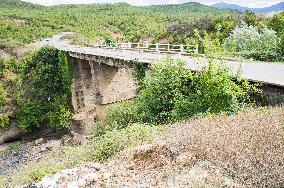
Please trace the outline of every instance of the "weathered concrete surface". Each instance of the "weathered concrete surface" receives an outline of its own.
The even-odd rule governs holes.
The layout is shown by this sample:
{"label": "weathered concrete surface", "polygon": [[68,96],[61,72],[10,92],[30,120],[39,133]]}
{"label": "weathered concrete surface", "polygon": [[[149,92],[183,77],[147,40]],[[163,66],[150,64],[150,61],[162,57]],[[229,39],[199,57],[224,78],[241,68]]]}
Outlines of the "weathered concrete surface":
{"label": "weathered concrete surface", "polygon": [[263,93],[263,100],[258,102],[261,102],[263,106],[264,105],[272,106],[283,105],[284,103],[284,89],[283,87],[267,85],[263,85],[261,89],[262,89]]}
{"label": "weathered concrete surface", "polygon": [[94,76],[96,79],[95,85],[96,87],[96,97],[98,97],[96,101],[97,104],[105,105],[114,103],[120,101],[133,98],[136,95],[137,87],[136,83],[133,77],[134,72],[133,68],[129,67],[124,67],[120,68],[112,67],[108,65],[103,64],[91,63],[93,64]]}
{"label": "weathered concrete surface", "polygon": [[72,87],[72,102],[75,114],[73,118],[71,129],[83,134],[88,134],[92,132],[97,121],[104,118],[105,114],[105,110],[108,105],[116,102],[133,98],[136,96],[137,87],[136,82],[133,76],[134,72],[134,69],[131,64],[125,63],[115,62],[106,59],[103,61],[98,59],[88,60],[77,58],[71,56],[71,62],[75,69],[75,74]]}

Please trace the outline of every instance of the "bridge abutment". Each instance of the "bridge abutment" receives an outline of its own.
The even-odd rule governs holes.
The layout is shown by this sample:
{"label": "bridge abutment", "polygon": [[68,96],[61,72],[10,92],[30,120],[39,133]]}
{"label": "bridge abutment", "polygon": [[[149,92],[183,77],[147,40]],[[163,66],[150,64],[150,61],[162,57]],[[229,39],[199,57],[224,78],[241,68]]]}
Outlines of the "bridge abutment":
{"label": "bridge abutment", "polygon": [[109,105],[117,102],[134,98],[137,92],[137,85],[134,76],[134,71],[133,64],[129,63],[112,60],[111,64],[109,59],[105,59],[105,62],[100,59],[96,59],[88,60],[70,56],[71,62],[75,69],[75,73],[72,86],[72,103],[74,111],[74,115],[72,121],[71,129],[82,134],[90,134],[96,127],[96,121],[104,119],[106,109]]}

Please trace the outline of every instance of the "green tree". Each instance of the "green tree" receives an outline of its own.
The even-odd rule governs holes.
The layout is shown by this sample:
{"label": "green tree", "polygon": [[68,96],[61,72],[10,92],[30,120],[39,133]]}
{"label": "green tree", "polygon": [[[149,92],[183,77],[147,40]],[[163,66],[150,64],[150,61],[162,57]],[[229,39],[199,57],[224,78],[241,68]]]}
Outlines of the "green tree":
{"label": "green tree", "polygon": [[280,43],[279,37],[277,36],[276,32],[270,29],[263,25],[259,32],[257,27],[249,26],[244,24],[235,28],[228,38],[224,42],[224,48],[231,52],[241,55],[248,58],[253,58],[257,60],[270,61],[276,60],[280,59],[279,49]]}
{"label": "green tree", "polygon": [[244,19],[245,23],[249,26],[255,26],[257,25],[257,21],[256,14],[254,12],[250,11],[246,11],[244,15]]}
{"label": "green tree", "polygon": [[282,60],[284,60],[284,14],[282,11],[281,13],[275,14],[269,22],[268,25],[270,28],[277,32],[277,34],[280,39],[280,45],[279,52],[281,55],[282,56]]}

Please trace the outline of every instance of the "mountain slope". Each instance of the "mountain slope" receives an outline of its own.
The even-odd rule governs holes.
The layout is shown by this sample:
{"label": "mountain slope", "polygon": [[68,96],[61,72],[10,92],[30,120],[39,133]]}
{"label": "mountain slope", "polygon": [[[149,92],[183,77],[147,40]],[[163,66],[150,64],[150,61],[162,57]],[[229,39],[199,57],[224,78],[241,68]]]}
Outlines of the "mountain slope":
{"label": "mountain slope", "polygon": [[[190,3],[175,5],[145,6],[133,6],[125,3],[111,4],[75,5],[63,5],[50,7],[35,5],[17,0],[0,0],[0,49],[10,49],[24,45],[36,40],[59,33],[63,31],[71,31],[75,34],[72,37],[79,43],[100,43],[106,39],[111,39],[117,41],[131,41],[136,42],[138,41],[159,39],[169,35],[167,29],[176,23],[184,23],[196,25],[199,24],[200,26],[194,28],[202,29],[204,24],[209,27],[211,20],[222,19],[230,14],[232,20],[237,21],[240,11],[225,9],[219,9],[197,3]],[[182,40],[186,38],[189,32],[187,30],[178,35],[186,37],[176,40]],[[205,23],[201,24],[203,19]]]}
{"label": "mountain slope", "polygon": [[267,13],[283,11],[284,9],[284,2],[281,2],[277,4],[273,5],[269,7],[259,8],[251,8],[245,7],[235,4],[230,4],[222,2],[212,5],[213,7],[223,9],[227,9],[227,8],[231,9],[235,9],[243,12],[247,10],[249,10],[258,13]]}
{"label": "mountain slope", "polygon": [[284,2],[282,2],[277,4],[276,4],[269,7],[263,8],[256,8],[252,10],[255,10],[257,12],[262,13],[266,13],[275,12],[284,11]]}
{"label": "mountain slope", "polygon": [[37,5],[32,3],[26,2],[19,0],[0,0],[0,7],[3,8],[29,8],[40,7],[40,5]]}
{"label": "mountain slope", "polygon": [[229,4],[222,2],[212,5],[213,7],[221,9],[236,9],[243,12],[244,11],[245,11],[249,8],[245,7],[243,7],[236,4]]}

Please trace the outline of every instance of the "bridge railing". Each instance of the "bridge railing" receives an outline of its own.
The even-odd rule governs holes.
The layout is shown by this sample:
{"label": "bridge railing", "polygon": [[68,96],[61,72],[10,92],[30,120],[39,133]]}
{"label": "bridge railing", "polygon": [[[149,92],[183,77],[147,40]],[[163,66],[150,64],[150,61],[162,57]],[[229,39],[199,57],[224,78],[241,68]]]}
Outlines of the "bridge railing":
{"label": "bridge railing", "polygon": [[152,44],[154,43],[107,43],[109,44],[104,43],[99,45],[94,45],[94,47],[104,48],[109,49],[121,49],[136,50],[149,51],[161,53],[178,53],[187,54],[198,53],[198,46],[196,45],[187,45],[179,44],[181,45],[176,45],[165,43],[164,44],[158,43]]}

